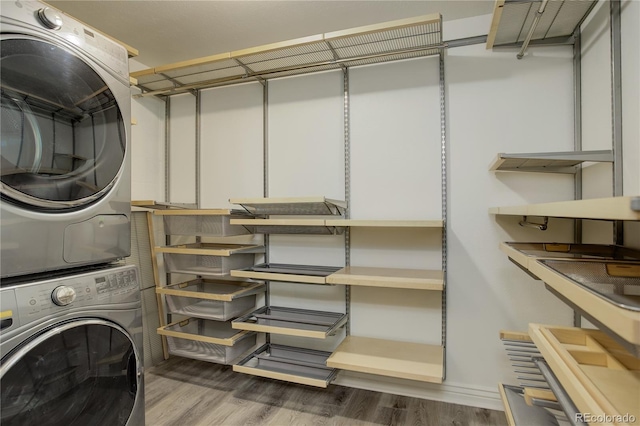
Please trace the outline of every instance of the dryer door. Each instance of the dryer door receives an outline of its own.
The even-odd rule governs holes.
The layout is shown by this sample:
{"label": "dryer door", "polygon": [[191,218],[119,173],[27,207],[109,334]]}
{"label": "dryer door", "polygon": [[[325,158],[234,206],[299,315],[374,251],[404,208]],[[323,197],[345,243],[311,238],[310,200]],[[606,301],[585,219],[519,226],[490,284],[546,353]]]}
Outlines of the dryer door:
{"label": "dryer door", "polygon": [[16,425],[74,425],[78,426],[95,425],[126,425],[131,416],[137,396],[141,393],[141,362],[134,344],[124,329],[113,323],[98,319],[85,319],[56,325],[24,342],[4,357],[0,366],[1,407],[0,422],[3,426]]}
{"label": "dryer door", "polygon": [[125,126],[116,98],[105,81],[94,68],[68,49],[36,38],[3,34],[0,49],[1,109],[1,155],[0,172],[2,196],[21,204],[51,210],[63,210],[80,206],[93,202],[109,191],[115,182],[124,163],[126,144]]}

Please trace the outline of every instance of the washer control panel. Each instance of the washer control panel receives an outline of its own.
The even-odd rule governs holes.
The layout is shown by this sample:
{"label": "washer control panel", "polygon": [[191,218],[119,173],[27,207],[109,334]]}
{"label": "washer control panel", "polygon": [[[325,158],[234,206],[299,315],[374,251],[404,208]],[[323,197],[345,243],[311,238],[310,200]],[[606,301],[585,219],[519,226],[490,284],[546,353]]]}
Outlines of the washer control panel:
{"label": "washer control panel", "polygon": [[137,267],[133,265],[126,265],[102,269],[95,271],[34,282],[14,285],[10,287],[0,289],[0,299],[2,299],[2,311],[7,323],[11,322],[12,326],[19,324],[23,325],[47,316],[79,308],[98,306],[102,309],[109,308],[109,305],[116,305],[140,302],[140,294]]}

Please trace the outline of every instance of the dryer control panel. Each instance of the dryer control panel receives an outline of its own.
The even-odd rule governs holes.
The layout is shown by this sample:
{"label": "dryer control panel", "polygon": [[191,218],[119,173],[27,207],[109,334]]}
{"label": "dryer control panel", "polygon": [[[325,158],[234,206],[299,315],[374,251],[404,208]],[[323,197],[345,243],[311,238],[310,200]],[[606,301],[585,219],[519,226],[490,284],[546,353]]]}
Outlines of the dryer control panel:
{"label": "dryer control panel", "polygon": [[140,303],[140,293],[137,266],[128,265],[102,269],[95,271],[44,280],[29,283],[17,284],[10,287],[0,289],[0,312],[2,324],[1,331],[12,329],[49,316],[74,310],[81,310],[87,308],[94,310],[114,308],[116,305],[120,307],[127,304]]}
{"label": "dryer control panel", "polygon": [[129,78],[128,71],[128,55],[125,47],[90,28],[73,18],[38,1],[24,1],[19,0],[2,2],[2,14],[3,20],[35,31],[42,30],[56,37],[60,37],[82,49],[115,72],[128,83]]}

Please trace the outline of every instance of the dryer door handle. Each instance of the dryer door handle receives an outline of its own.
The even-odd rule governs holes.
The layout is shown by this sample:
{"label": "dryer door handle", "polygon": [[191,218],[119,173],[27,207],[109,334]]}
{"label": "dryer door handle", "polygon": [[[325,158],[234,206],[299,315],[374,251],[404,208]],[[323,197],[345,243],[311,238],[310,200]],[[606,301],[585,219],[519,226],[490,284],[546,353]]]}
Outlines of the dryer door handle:
{"label": "dryer door handle", "polygon": [[127,378],[128,390],[132,395],[136,395],[138,386],[138,380],[141,375],[138,368],[137,364],[138,364],[136,355],[135,351],[131,351],[128,358],[127,369]]}

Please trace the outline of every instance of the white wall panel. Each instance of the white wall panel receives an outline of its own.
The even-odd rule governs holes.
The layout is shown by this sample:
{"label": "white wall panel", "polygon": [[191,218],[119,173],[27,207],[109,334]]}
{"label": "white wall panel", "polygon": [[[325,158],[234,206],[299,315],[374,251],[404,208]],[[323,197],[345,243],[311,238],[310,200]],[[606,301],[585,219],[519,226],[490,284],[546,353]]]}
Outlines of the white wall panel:
{"label": "white wall panel", "polygon": [[169,156],[169,201],[175,203],[196,203],[196,197],[196,108],[195,97],[191,94],[183,94],[170,97]]}
{"label": "white wall panel", "polygon": [[133,200],[151,200],[164,201],[165,193],[164,165],[165,161],[164,127],[165,119],[165,102],[156,97],[132,98],[132,118],[138,123],[131,126],[131,155],[132,159],[131,188]]}
{"label": "white wall panel", "polygon": [[263,86],[258,83],[249,84],[212,89],[201,92],[201,168],[200,184],[202,208],[241,208],[228,203],[229,198],[263,197]]}
{"label": "white wall panel", "polygon": [[573,150],[572,56],[570,47],[531,49],[524,59],[516,60],[516,51],[487,51],[482,44],[449,50],[446,64],[448,88],[449,162],[448,304],[447,384],[457,384],[467,387],[495,387],[497,382],[516,383],[499,337],[499,330],[506,329],[525,331],[529,322],[571,325],[572,317],[571,310],[546,290],[540,281],[535,281],[515,266],[498,248],[500,241],[572,241],[571,220],[551,220],[547,231],[543,232],[518,226],[519,217],[494,217],[488,214],[489,207],[573,199],[573,176],[535,173],[490,172],[489,167],[499,152],[520,153]]}

